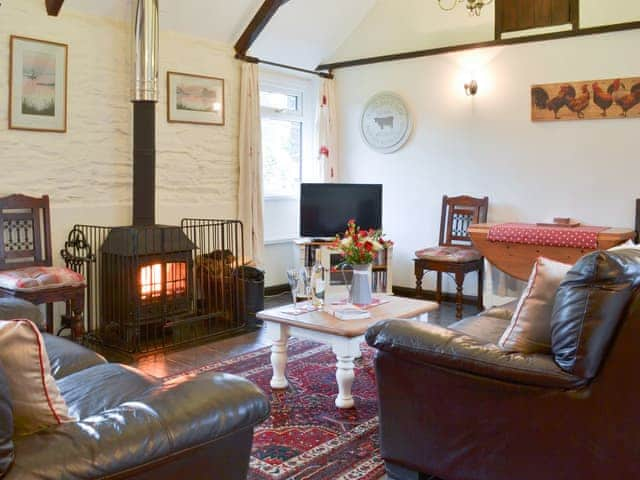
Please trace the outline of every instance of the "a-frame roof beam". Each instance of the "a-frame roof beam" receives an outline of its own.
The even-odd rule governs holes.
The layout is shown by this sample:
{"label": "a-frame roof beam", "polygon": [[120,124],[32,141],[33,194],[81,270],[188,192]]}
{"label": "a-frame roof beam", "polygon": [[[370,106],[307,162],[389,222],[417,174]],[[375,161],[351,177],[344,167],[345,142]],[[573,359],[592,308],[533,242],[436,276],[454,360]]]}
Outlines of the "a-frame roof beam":
{"label": "a-frame roof beam", "polygon": [[281,6],[288,2],[290,0],[265,0],[260,8],[235,45],[236,54],[238,57],[242,57],[246,56],[247,52]]}
{"label": "a-frame roof beam", "polygon": [[48,15],[53,16],[57,16],[59,13],[63,5],[64,1],[65,0],[45,0],[46,7]]}

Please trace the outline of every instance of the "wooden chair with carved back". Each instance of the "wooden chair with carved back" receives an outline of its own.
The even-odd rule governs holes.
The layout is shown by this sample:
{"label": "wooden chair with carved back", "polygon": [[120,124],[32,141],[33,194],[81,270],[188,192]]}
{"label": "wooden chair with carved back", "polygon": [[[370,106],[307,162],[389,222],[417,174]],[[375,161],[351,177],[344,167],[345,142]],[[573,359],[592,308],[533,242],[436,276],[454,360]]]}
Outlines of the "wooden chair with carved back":
{"label": "wooden chair with carved back", "polygon": [[439,241],[439,245],[417,251],[414,262],[416,281],[416,292],[419,298],[423,295],[422,286],[422,280],[426,271],[435,271],[437,275],[436,300],[439,304],[442,300],[442,274],[447,273],[454,277],[456,285],[456,318],[462,318],[463,308],[463,287],[466,274],[472,272],[478,272],[477,308],[483,310],[484,259],[478,251],[474,249],[468,231],[469,226],[474,223],[485,223],[487,218],[488,202],[488,197],[476,198],[465,196],[449,197],[443,195]]}
{"label": "wooden chair with carved back", "polygon": [[53,333],[53,302],[66,302],[66,312],[62,326],[71,329],[73,338],[82,334],[84,305],[86,282],[82,275],[64,267],[54,267],[52,263],[50,208],[48,195],[39,198],[17,194],[0,198],[0,297],[13,297],[20,298],[35,304],[46,304],[46,331]]}

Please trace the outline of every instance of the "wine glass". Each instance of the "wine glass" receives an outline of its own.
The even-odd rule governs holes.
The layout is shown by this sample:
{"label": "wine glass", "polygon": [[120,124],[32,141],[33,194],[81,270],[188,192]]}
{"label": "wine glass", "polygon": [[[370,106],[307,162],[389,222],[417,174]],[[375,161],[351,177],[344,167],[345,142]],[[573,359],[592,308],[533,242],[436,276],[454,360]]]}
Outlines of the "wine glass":
{"label": "wine glass", "polygon": [[291,292],[293,298],[293,302],[294,310],[297,310],[297,295],[299,287],[300,277],[300,269],[287,269],[287,276],[288,282]]}

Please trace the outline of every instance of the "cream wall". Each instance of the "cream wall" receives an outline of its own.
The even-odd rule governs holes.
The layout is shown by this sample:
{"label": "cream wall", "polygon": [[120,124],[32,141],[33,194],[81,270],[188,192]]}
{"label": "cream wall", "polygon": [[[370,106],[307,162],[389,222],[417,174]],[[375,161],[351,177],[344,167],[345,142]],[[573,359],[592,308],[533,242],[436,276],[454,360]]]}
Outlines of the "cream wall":
{"label": "cream wall", "polygon": [[[493,221],[547,221],[556,216],[570,216],[586,223],[632,227],[634,217],[634,199],[640,196],[640,164],[637,160],[637,138],[640,128],[639,119],[537,123],[530,122],[530,84],[640,75],[640,56],[629,55],[640,43],[640,31],[610,34],[519,45],[457,54],[451,54],[336,71],[340,105],[339,118],[344,181],[384,183],[384,228],[396,243],[394,254],[394,284],[410,287],[414,285],[411,260],[414,250],[437,242],[441,196],[447,194],[489,195],[490,199],[489,219]],[[406,100],[414,115],[415,130],[407,145],[395,154],[383,155],[370,150],[362,141],[358,128],[363,107],[370,97],[379,91],[395,91]],[[472,70],[479,83],[479,92],[475,98],[465,97],[462,86]],[[434,282],[425,278],[426,286],[433,289]],[[471,280],[467,293],[473,293]]]}
{"label": "cream wall", "polygon": [[[105,17],[93,17],[66,8],[59,18],[48,17],[41,0],[5,0],[0,8],[0,141],[2,168],[1,194],[20,192],[35,195],[49,194],[51,198],[54,252],[60,249],[67,231],[76,223],[119,225],[130,223],[132,194],[130,68],[131,37],[129,23]],[[236,203],[239,65],[233,58],[232,48],[168,31],[161,31],[161,99],[157,108],[158,125],[157,192],[159,222],[174,223],[184,216],[235,217]],[[69,44],[68,95],[68,132],[64,134],[16,131],[7,129],[9,38],[11,34],[27,36]],[[225,127],[216,127],[168,124],[166,120],[166,73],[167,69],[222,77],[226,80],[227,121]]]}
{"label": "cream wall", "polygon": [[[458,6],[450,12],[445,12],[440,9],[436,0],[379,0],[360,24],[334,53],[325,61],[329,62],[410,51],[477,42],[490,41],[494,39],[494,30],[495,2],[483,8],[481,16],[477,17],[468,15],[463,5]],[[640,21],[640,0],[580,0],[580,26],[584,28],[602,25],[636,21]],[[454,0],[442,0],[446,4],[451,4]]]}

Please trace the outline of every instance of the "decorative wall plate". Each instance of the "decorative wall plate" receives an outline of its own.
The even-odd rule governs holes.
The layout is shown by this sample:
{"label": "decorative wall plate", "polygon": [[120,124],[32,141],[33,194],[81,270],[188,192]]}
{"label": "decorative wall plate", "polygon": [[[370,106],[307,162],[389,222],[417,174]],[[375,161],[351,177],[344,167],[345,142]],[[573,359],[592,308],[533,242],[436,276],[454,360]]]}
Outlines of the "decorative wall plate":
{"label": "decorative wall plate", "polygon": [[361,118],[361,133],[364,141],[374,150],[383,153],[392,153],[400,149],[406,142],[411,135],[412,127],[411,115],[407,106],[402,98],[392,92],[382,92],[371,98],[366,105]]}

